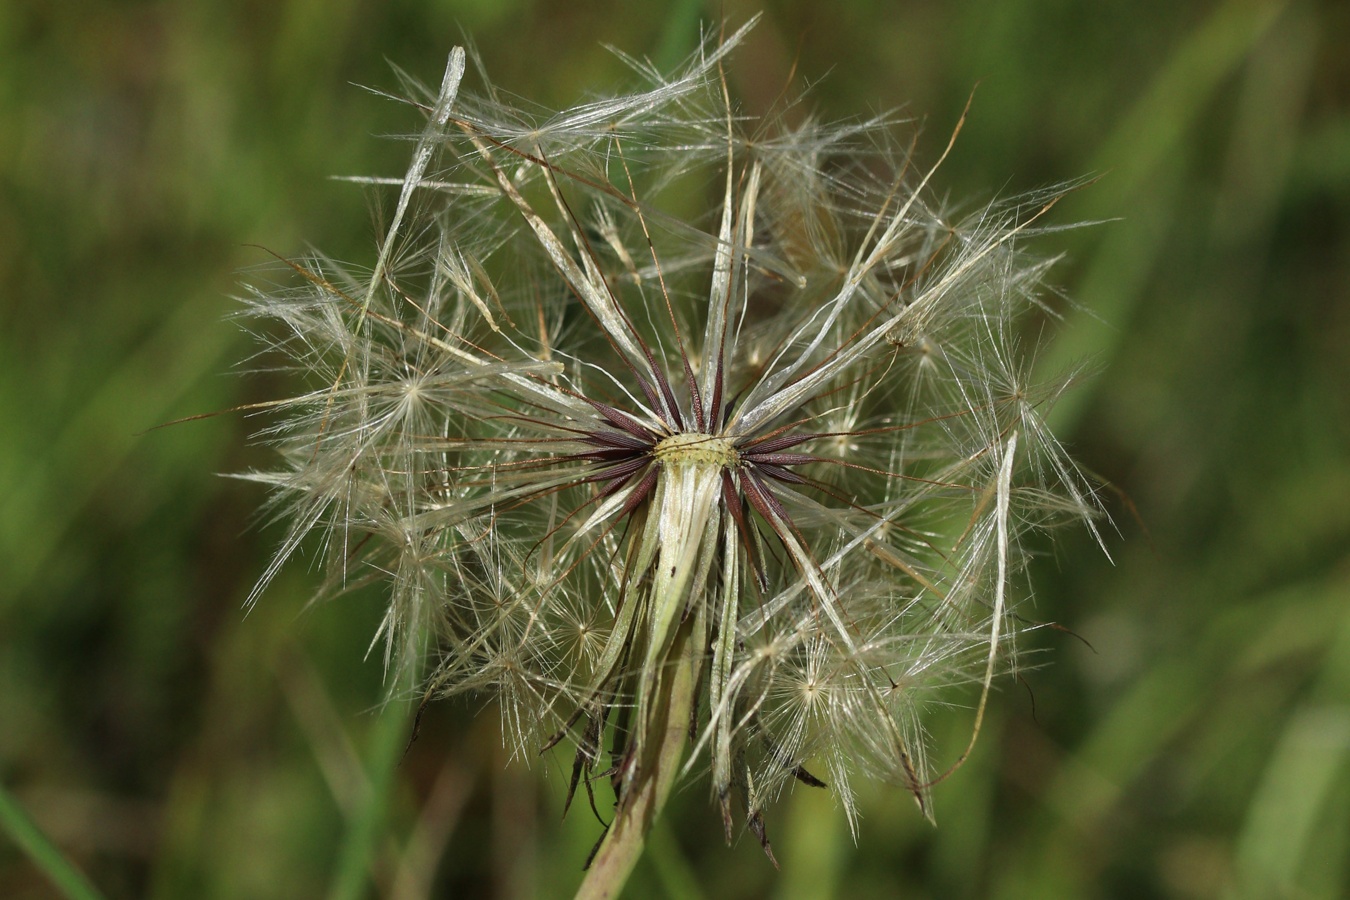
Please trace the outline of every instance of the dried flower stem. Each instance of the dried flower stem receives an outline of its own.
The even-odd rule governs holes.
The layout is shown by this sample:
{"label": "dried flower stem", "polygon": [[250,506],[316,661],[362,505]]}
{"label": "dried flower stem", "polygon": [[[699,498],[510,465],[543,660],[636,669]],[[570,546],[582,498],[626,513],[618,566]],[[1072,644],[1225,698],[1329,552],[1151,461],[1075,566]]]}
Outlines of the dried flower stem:
{"label": "dried flower stem", "polygon": [[678,632],[670,654],[678,660],[673,676],[664,681],[667,687],[651,720],[651,732],[646,737],[647,755],[637,764],[641,766],[620,797],[614,818],[600,844],[576,896],[578,900],[600,900],[617,897],[643,850],[648,833],[659,815],[677,779],[688,741],[690,719],[697,682],[697,646],[691,639],[690,622]]}

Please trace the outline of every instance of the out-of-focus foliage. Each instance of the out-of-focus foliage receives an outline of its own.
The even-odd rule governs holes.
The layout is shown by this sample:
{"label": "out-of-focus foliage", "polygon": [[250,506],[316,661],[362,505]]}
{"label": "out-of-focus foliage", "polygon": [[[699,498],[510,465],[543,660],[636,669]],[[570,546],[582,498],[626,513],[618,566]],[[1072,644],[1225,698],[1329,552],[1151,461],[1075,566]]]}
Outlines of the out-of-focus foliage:
{"label": "out-of-focus foliage", "polygon": [[[667,64],[695,44],[700,17],[749,15],[741,4],[625,3],[7,3],[0,7],[0,767],[0,784],[102,892],[112,897],[567,896],[599,828],[583,806],[559,824],[566,758],[506,766],[494,710],[442,702],[427,709],[420,738],[400,761],[408,720],[381,715],[381,659],[357,663],[379,618],[379,596],[356,594],[310,610],[304,566],[288,570],[247,618],[240,607],[279,533],[250,519],[255,490],[210,476],[266,461],[245,439],[255,422],[237,413],[146,432],[171,419],[281,395],[283,385],[223,375],[248,347],[227,317],[243,269],[317,245],[336,258],[365,259],[388,205],[326,175],[402,173],[408,146],[370,136],[415,130],[405,109],[351,86],[398,87],[388,60],[429,82],[467,33],[499,86],[557,107],[624,78],[604,42]],[[791,78],[817,80],[810,101],[835,116],[908,103],[931,161],[977,82],[971,117],[942,173],[953,197],[981,201],[1096,172],[1105,177],[1055,208],[1056,221],[1109,220],[1038,240],[1037,251],[1067,254],[1050,277],[1081,305],[1042,364],[1093,357],[1101,372],[1056,412],[1079,460],[1118,489],[1111,563],[1082,535],[1034,565],[1035,615],[1081,635],[1043,630],[1024,688],[1006,683],[971,762],[933,792],[939,827],[927,825],[901,790],[867,793],[857,847],[827,794],[798,790],[767,823],[784,871],[772,872],[752,835],[725,849],[700,781],[678,796],[628,888],[632,897],[1341,896],[1350,882],[1350,420],[1350,65],[1343,50],[1350,12],[1335,2],[1098,3],[1032,0],[968,4],[853,3],[766,2],[766,18],[727,74],[747,106],[765,109]],[[45,897],[53,888],[6,835],[0,838],[0,897]],[[939,718],[934,745],[958,751],[969,731],[969,708]]]}

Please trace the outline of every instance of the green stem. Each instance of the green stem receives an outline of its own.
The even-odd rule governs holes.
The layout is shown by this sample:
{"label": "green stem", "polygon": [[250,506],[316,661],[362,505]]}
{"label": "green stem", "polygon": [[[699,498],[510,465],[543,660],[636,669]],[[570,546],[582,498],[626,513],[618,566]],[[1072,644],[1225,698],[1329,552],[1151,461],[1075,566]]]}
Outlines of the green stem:
{"label": "green stem", "polygon": [[614,819],[576,895],[576,900],[612,900],[618,896],[643,850],[648,832],[659,815],[676,781],[687,741],[696,680],[693,651],[696,642],[689,640],[690,629],[687,625],[678,632],[667,659],[678,659],[672,676],[665,681],[666,686],[652,717],[639,770],[625,790]]}
{"label": "green stem", "polygon": [[63,896],[76,900],[98,900],[103,896],[47,837],[30,818],[17,801],[4,787],[0,784],[0,827],[8,834],[35,865],[47,875]]}
{"label": "green stem", "polygon": [[[328,896],[332,900],[356,900],[365,895],[377,854],[377,846],[385,837],[388,816],[399,784],[396,773],[406,747],[410,730],[409,703],[399,700],[389,700],[371,731],[368,765],[370,789],[348,822]],[[419,667],[414,676],[421,676]]]}

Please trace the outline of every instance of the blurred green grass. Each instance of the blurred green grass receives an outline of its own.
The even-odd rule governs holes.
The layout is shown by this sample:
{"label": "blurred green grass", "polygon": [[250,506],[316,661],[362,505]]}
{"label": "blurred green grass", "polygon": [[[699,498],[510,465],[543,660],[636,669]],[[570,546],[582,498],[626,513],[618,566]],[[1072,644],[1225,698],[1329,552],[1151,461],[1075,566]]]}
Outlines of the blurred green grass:
{"label": "blurred green grass", "polygon": [[[1109,221],[1040,239],[1041,252],[1066,254],[1054,278],[1076,302],[1041,364],[1092,360],[1097,370],[1056,414],[1079,459],[1118,490],[1108,562],[1085,535],[1065,534],[1033,571],[1036,617],[1061,623],[1092,644],[1042,631],[1028,688],[1006,684],[971,763],[935,791],[939,828],[928,827],[898,789],[869,791],[856,845],[827,795],[799,790],[768,821],[785,870],[774,874],[752,838],[723,848],[701,783],[678,796],[627,892],[633,897],[1338,897],[1350,887],[1350,391],[1350,16],[1342,2],[1164,2],[812,3],[764,3],[765,20],[729,74],[748,106],[768,105],[793,68],[813,83],[810,103],[832,116],[908,103],[932,158],[977,82],[973,113],[940,179],[952,197],[989,198],[1092,173],[1105,176],[1055,209],[1056,222]],[[0,565],[0,785],[108,897],[568,896],[599,827],[584,814],[559,823],[565,760],[505,761],[492,709],[440,703],[400,765],[406,710],[381,703],[379,660],[360,661],[377,618],[377,597],[359,595],[307,611],[310,574],[293,566],[247,617],[240,606],[277,535],[252,519],[257,490],[213,476],[267,463],[246,438],[256,421],[234,414],[147,432],[167,420],[276,396],[281,385],[231,374],[252,350],[226,318],[246,269],[315,245],[339,258],[368,259],[377,217],[371,198],[326,176],[403,171],[407,147],[373,137],[412,130],[405,111],[350,85],[396,86],[389,61],[426,80],[437,79],[450,46],[470,36],[499,86],[552,106],[622,83],[622,66],[598,45],[670,59],[692,45],[698,15],[741,19],[759,7],[655,2],[640,16],[621,3],[255,3],[10,3],[0,6]],[[51,897],[52,885],[7,836],[0,838],[0,897]],[[932,719],[938,761],[964,745],[970,712],[952,708]]]}

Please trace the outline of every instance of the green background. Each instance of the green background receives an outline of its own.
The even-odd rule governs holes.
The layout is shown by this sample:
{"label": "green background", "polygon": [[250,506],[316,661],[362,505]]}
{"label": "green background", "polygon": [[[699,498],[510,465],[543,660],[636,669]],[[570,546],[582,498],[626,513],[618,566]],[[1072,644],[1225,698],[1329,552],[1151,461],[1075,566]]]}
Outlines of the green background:
{"label": "green background", "polygon": [[[293,564],[248,616],[241,606],[279,534],[254,516],[262,491],[216,475],[270,463],[247,437],[262,421],[235,413],[149,431],[157,423],[283,395],[286,384],[238,373],[254,348],[228,319],[250,268],[311,247],[367,265],[389,201],[326,176],[403,173],[409,147],[377,137],[417,129],[407,110],[352,85],[398,89],[391,63],[435,84],[451,46],[470,37],[499,87],[552,107],[630,83],[604,43],[669,64],[695,45],[699,19],[745,20],[748,4],[314,1],[187,3],[0,3],[0,786],[0,898],[27,898],[95,890],[109,897],[568,897],[599,827],[584,807],[560,820],[569,756],[507,761],[492,705],[441,702],[428,710],[421,738],[396,766],[408,729],[402,706],[381,716],[381,662],[363,657],[380,612],[373,593],[307,609],[313,573]],[[902,789],[867,789],[856,844],[828,794],[800,788],[767,818],[782,872],[774,872],[751,835],[726,849],[705,782],[680,791],[626,895],[681,898],[1098,897],[1332,897],[1350,894],[1350,171],[1350,4],[1334,3],[1018,0],[983,3],[784,2],[774,2],[728,74],[748,109],[764,108],[794,76],[826,118],[903,105],[922,129],[920,157],[935,159],[975,85],[972,116],[937,180],[946,196],[978,202],[1093,173],[1104,177],[1056,207],[1056,222],[1100,221],[1039,239],[1038,252],[1066,255],[1050,279],[1079,302],[1041,361],[1049,369],[1088,358],[1096,372],[1054,415],[1078,460],[1110,484],[1110,562],[1084,533],[1065,532],[1032,568],[1036,615],[1073,629],[1032,635],[1038,668],[1002,686],[973,759],[934,792],[938,828],[923,821]],[[965,744],[973,695],[930,719],[938,767]]]}

